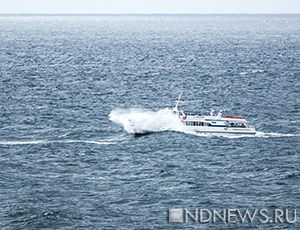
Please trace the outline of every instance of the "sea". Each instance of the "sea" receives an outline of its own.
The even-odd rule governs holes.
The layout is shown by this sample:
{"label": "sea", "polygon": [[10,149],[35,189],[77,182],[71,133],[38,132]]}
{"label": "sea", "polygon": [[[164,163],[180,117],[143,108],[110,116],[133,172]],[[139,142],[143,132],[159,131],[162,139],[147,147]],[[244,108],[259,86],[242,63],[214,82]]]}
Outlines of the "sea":
{"label": "sea", "polygon": [[[300,15],[238,15],[215,15],[0,15],[0,229],[242,229],[300,229]],[[212,108],[217,112],[222,109],[225,116],[245,116],[249,124],[256,128],[257,134],[253,136],[230,137],[203,135],[179,129],[177,123],[165,114],[166,108],[172,108],[182,92],[179,109],[209,113]],[[151,131],[148,135],[136,137],[129,124],[130,119],[138,119],[141,127]],[[248,212],[253,218],[241,219],[239,212],[243,215]],[[224,210],[226,218],[220,218]]]}

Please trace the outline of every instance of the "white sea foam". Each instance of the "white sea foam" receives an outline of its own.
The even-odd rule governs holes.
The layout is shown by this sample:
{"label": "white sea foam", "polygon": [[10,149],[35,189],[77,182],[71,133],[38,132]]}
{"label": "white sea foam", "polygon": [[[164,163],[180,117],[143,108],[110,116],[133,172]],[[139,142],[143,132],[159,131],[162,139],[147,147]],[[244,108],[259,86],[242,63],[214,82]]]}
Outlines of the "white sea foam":
{"label": "white sea foam", "polygon": [[291,137],[300,136],[300,134],[291,134],[275,133],[273,132],[269,133],[257,132],[255,136],[259,137],[263,137],[267,138],[272,137]]}
{"label": "white sea foam", "polygon": [[167,109],[163,109],[156,112],[151,111],[144,109],[118,109],[112,111],[109,116],[109,119],[114,122],[122,125],[127,132],[132,133],[139,132],[137,133],[153,132],[157,132],[170,130],[177,131],[183,131],[183,126],[177,116],[173,114],[171,110]]}

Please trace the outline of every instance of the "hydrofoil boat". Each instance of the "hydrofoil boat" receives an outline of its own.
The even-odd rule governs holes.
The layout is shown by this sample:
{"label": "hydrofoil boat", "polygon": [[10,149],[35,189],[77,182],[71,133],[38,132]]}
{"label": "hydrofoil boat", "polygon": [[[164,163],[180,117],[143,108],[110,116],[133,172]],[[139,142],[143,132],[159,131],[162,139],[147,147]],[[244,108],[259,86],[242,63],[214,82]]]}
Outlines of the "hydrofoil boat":
{"label": "hydrofoil boat", "polygon": [[179,118],[181,122],[184,126],[184,130],[198,133],[202,134],[221,135],[255,135],[256,131],[254,127],[250,127],[247,123],[245,117],[239,116],[223,116],[221,109],[216,116],[213,109],[209,114],[204,114],[200,112],[196,111],[183,111],[178,109],[179,101],[180,103],[181,93],[176,105],[173,109],[173,113]]}

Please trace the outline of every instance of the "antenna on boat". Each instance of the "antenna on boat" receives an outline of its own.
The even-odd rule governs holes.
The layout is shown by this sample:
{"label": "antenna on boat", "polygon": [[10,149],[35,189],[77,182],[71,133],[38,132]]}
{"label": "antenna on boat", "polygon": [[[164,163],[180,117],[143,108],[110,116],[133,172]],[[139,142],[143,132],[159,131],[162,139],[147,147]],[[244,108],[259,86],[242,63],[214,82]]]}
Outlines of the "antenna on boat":
{"label": "antenna on boat", "polygon": [[178,107],[182,93],[180,93],[180,94],[177,101],[176,106],[174,108],[175,111],[178,111]]}

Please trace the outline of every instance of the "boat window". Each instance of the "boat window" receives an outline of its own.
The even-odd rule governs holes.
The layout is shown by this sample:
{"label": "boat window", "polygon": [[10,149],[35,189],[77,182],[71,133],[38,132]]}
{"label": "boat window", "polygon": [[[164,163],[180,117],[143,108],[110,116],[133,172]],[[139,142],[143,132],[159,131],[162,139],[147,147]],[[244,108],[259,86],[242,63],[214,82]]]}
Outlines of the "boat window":
{"label": "boat window", "polygon": [[209,124],[207,122],[195,121],[185,121],[185,125],[188,126],[208,126]]}

